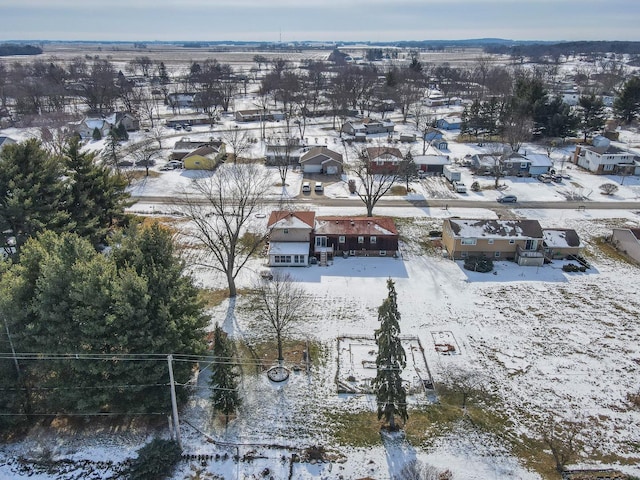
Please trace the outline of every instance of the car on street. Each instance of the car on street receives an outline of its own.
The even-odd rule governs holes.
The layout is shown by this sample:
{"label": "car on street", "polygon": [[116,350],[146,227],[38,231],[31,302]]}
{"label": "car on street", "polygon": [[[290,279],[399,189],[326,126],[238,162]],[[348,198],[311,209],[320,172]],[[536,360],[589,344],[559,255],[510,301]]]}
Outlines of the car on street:
{"label": "car on street", "polygon": [[498,202],[501,203],[513,203],[517,202],[517,197],[514,195],[506,195],[497,199]]}
{"label": "car on street", "polygon": [[160,170],[165,171],[178,169],[183,168],[183,164],[181,161],[175,160],[171,160],[161,167]]}

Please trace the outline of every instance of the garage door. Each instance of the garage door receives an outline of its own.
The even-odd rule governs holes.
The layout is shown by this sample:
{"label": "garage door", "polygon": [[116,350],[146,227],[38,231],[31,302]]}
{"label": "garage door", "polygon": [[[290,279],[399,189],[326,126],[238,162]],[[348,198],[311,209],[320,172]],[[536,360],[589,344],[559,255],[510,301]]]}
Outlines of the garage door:
{"label": "garage door", "polygon": [[303,172],[308,173],[321,173],[322,171],[322,166],[318,164],[305,164],[303,167]]}
{"label": "garage door", "polygon": [[338,173],[338,167],[334,165],[335,166],[328,166],[327,169],[327,174],[332,175],[334,175]]}

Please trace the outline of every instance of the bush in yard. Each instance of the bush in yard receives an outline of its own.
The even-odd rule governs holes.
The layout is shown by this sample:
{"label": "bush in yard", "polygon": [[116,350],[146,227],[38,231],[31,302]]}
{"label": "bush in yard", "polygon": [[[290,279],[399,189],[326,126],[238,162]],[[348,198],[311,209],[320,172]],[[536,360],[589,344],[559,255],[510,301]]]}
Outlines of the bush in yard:
{"label": "bush in yard", "polygon": [[580,267],[578,265],[571,263],[563,265],[562,270],[565,272],[569,272],[571,273],[580,271]]}
{"label": "bush in yard", "polygon": [[348,182],[348,188],[350,193],[352,194],[356,192],[356,182],[354,179],[350,179]]}
{"label": "bush in yard", "polygon": [[475,192],[479,192],[481,190],[480,185],[478,181],[474,181],[471,185],[470,187],[471,191]]}
{"label": "bush in yard", "polygon": [[464,268],[468,270],[483,273],[487,273],[492,271],[494,266],[492,260],[483,255],[479,257],[474,256],[468,257],[464,260]]}
{"label": "bush in yard", "polygon": [[606,184],[602,184],[599,188],[601,190],[602,194],[608,195],[612,195],[616,192],[618,191],[618,186],[612,183],[604,183]]}
{"label": "bush in yard", "polygon": [[181,459],[181,450],[176,441],[160,439],[157,438],[138,450],[138,457],[133,460],[127,472],[126,478],[130,480],[160,480],[166,478],[171,475],[176,465]]}

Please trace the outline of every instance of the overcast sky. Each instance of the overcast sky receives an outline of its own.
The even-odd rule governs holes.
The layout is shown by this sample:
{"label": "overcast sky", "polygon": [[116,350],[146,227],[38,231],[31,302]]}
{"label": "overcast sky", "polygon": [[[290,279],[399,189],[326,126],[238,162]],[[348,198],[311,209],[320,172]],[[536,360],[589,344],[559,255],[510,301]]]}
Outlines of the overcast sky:
{"label": "overcast sky", "polygon": [[112,41],[195,40],[207,41],[226,40],[294,41],[307,40],[382,41],[440,39],[463,39],[493,37],[520,40],[640,40],[640,1],[636,0],[306,0],[0,0],[0,40],[108,40]]}

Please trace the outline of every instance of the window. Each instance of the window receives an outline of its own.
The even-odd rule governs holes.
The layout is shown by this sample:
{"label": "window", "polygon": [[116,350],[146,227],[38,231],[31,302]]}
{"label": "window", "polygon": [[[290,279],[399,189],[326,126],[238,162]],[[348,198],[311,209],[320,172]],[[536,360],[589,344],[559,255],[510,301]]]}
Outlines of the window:
{"label": "window", "polygon": [[371,236],[370,239],[370,243],[372,244],[376,244],[377,242],[377,237],[375,236]]}
{"label": "window", "polygon": [[521,170],[522,169],[526,169],[527,168],[527,164],[526,162],[522,162],[520,165]]}
{"label": "window", "polygon": [[494,240],[495,239],[492,238],[488,239],[488,243],[489,245],[493,245],[494,244]]}
{"label": "window", "polygon": [[291,255],[275,255],[274,258],[274,263],[291,263]]}
{"label": "window", "polygon": [[612,164],[606,164],[603,166],[603,170],[606,171],[612,171],[614,169],[614,165]]}
{"label": "window", "polygon": [[509,239],[509,244],[513,244],[515,243],[515,239]]}
{"label": "window", "polygon": [[380,250],[379,255],[382,256],[386,256],[386,250]]}
{"label": "window", "polygon": [[294,263],[297,264],[304,263],[304,255],[294,255]]}
{"label": "window", "polygon": [[462,238],[461,240],[461,244],[464,245],[476,245],[476,238]]}
{"label": "window", "polygon": [[327,237],[323,236],[320,236],[315,238],[315,246],[318,247],[326,247],[327,245]]}
{"label": "window", "polygon": [[364,242],[364,237],[362,236],[358,236],[358,244],[363,244]]}
{"label": "window", "polygon": [[283,229],[283,234],[287,234],[289,233],[289,229]]}
{"label": "window", "polygon": [[345,242],[345,236],[339,236],[339,243],[344,244]]}
{"label": "window", "polygon": [[502,252],[496,251],[494,254],[494,255],[496,258],[500,257],[501,253]]}

